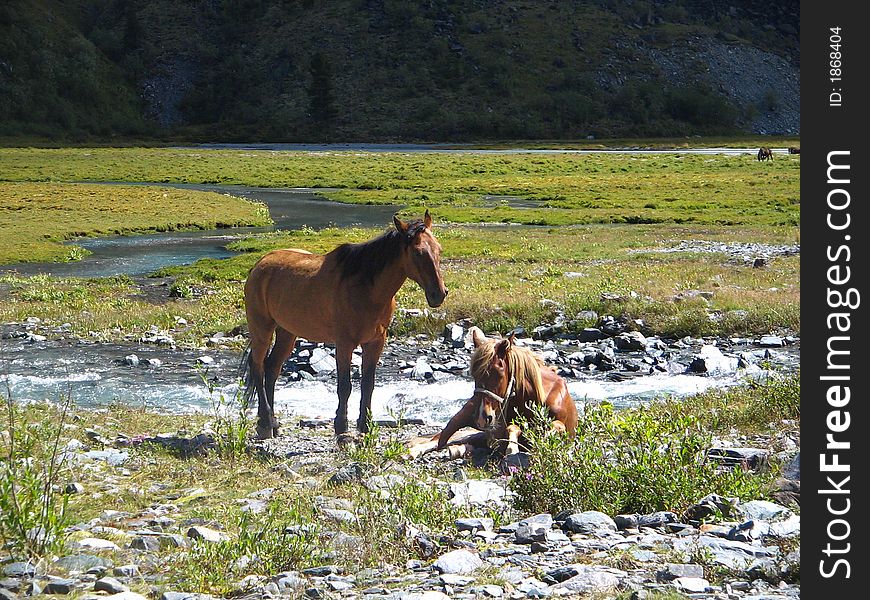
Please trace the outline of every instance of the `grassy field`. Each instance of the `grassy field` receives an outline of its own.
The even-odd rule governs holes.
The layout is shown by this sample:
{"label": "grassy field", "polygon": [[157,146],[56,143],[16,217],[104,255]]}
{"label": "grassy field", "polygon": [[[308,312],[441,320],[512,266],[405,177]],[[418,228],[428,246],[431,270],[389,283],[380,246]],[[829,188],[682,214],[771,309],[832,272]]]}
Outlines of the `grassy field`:
{"label": "grassy field", "polygon": [[242,199],[216,193],[143,186],[105,186],[52,183],[6,183],[0,184],[0,229],[15,233],[0,244],[0,264],[31,261],[53,261],[74,260],[82,256],[82,248],[62,245],[65,241],[84,236],[110,235],[270,224],[271,220],[265,207]]}
{"label": "grassy field", "polygon": [[[392,333],[439,333],[445,323],[468,317],[487,330],[507,331],[518,325],[530,328],[553,319],[559,309],[569,317],[587,309],[644,320],[647,331],[674,336],[725,333],[764,333],[782,328],[796,330],[800,329],[800,255],[777,258],[760,270],[717,254],[652,252],[673,245],[677,239],[695,239],[792,244],[798,241],[796,228],[702,228],[673,225],[595,225],[553,228],[482,227],[453,225],[435,228],[444,249],[443,264],[445,282],[451,291],[448,303],[425,318],[397,315]],[[141,331],[153,324],[170,329],[179,315],[189,323],[176,341],[195,345],[216,331],[228,331],[244,322],[242,283],[254,261],[266,251],[276,247],[302,247],[319,253],[330,250],[342,242],[366,240],[380,232],[372,229],[327,229],[268,234],[236,242],[232,247],[246,252],[227,260],[202,260],[193,265],[167,269],[162,274],[174,277],[175,299],[156,306],[137,298],[138,288],[126,277],[92,281],[41,277],[24,278],[10,275],[0,278],[9,296],[0,307],[0,321],[20,320],[34,314],[49,320],[70,321],[80,333],[97,330],[112,338],[115,332]],[[410,281],[399,290],[397,301],[401,308],[426,308],[424,294]],[[676,302],[674,296],[692,289],[712,292],[710,300],[698,298]],[[619,296],[617,300],[606,299],[605,292]],[[591,325],[578,319],[574,327]]]}
{"label": "grassy field", "polygon": [[[142,148],[40,149],[0,149],[0,214],[19,235],[0,244],[0,263],[38,256],[60,259],[77,257],[58,242],[76,235],[263,222],[262,208],[217,194],[147,187],[57,183],[73,181],[189,182],[325,188],[324,194],[345,202],[402,204],[404,214],[419,217],[424,207],[432,209],[444,251],[445,281],[452,291],[446,306],[421,318],[398,317],[393,332],[436,332],[447,322],[468,317],[487,329],[504,331],[520,325],[530,328],[555,318],[557,309],[569,317],[588,309],[642,319],[648,332],[672,336],[800,330],[799,256],[781,257],[759,270],[715,253],[651,253],[686,240],[799,244],[799,156],[778,157],[773,163],[758,163],[753,156],[695,155],[498,155],[329,152],[320,153]],[[138,298],[138,287],[125,277],[96,281],[3,277],[7,299],[0,308],[0,319],[15,320],[33,315],[70,322],[81,332],[135,331],[155,324],[168,329],[180,315],[190,324],[178,341],[195,344],[215,331],[228,331],[244,322],[241,284],[256,259],[271,248],[295,246],[323,253],[346,241],[361,241],[381,233],[374,229],[303,230],[250,237],[231,246],[243,254],[226,261],[207,260],[161,273],[174,278],[172,301],[155,305]],[[425,308],[422,293],[409,282],[398,293],[401,308]],[[674,301],[675,296],[694,289],[713,293],[711,298]],[[478,221],[547,224],[541,227],[479,226]],[[522,197],[524,209],[492,196]]]}
{"label": "grassy field", "polygon": [[[320,187],[333,200],[367,204],[393,204],[404,206],[407,215],[427,206],[441,222],[492,222],[555,225],[594,223],[679,223],[713,225],[798,225],[800,221],[800,156],[781,156],[772,162],[760,163],[751,155],[630,155],[522,154],[502,155],[335,152],[312,153],[152,148],[28,149],[0,149],[0,181],[111,181],[240,184],[269,187]],[[513,208],[504,196],[524,198],[529,208]]]}

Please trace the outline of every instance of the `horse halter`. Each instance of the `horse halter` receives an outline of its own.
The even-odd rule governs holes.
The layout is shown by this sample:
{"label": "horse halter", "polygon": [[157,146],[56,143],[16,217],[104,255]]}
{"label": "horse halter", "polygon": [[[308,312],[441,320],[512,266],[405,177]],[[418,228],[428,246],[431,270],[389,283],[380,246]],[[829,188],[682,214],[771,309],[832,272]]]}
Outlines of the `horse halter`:
{"label": "horse halter", "polygon": [[505,396],[503,397],[485,388],[475,387],[474,394],[480,393],[488,396],[500,404],[505,405],[515,393],[514,387],[515,383],[515,377],[512,375],[509,382]]}

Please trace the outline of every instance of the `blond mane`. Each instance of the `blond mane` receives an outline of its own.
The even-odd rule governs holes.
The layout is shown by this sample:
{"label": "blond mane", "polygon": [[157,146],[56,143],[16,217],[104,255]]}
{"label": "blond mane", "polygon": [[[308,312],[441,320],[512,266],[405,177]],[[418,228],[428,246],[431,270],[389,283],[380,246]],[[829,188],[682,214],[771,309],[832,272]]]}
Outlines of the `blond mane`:
{"label": "blond mane", "polygon": [[[544,403],[545,397],[541,375],[541,368],[545,366],[543,359],[529,349],[512,344],[508,348],[505,358],[507,364],[508,374],[515,378],[518,395],[527,402],[531,400],[537,403]],[[470,358],[470,372],[475,381],[483,376],[489,369],[496,356],[496,346],[502,340],[488,339],[475,348]]]}

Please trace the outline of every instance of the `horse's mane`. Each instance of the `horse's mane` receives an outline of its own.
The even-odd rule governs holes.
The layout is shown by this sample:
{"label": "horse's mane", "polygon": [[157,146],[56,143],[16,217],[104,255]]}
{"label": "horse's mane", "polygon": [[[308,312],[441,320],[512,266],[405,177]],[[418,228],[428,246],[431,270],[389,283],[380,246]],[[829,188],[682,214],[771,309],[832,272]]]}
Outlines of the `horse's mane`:
{"label": "horse's mane", "polygon": [[422,220],[416,220],[409,223],[405,235],[392,228],[381,235],[365,242],[342,244],[332,251],[341,270],[341,278],[346,279],[353,276],[359,276],[363,282],[370,283],[390,264],[400,256],[403,236],[408,242],[424,228]]}
{"label": "horse's mane", "polygon": [[[505,358],[509,374],[515,378],[518,395],[524,398],[527,402],[531,400],[537,403],[544,403],[545,397],[541,375],[541,368],[545,366],[543,359],[529,349],[511,344],[506,353]],[[500,340],[487,339],[474,350],[470,358],[470,372],[475,381],[488,371],[496,355],[496,347]]]}

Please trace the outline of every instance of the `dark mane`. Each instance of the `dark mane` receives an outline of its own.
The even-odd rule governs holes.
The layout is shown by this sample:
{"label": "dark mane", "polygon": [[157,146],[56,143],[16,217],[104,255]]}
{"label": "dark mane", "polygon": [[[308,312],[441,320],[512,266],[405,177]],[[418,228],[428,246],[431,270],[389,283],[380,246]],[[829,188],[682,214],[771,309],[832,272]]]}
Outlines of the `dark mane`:
{"label": "dark mane", "polygon": [[341,271],[342,280],[354,276],[359,276],[363,282],[372,283],[377,276],[400,255],[403,240],[408,243],[420,232],[425,228],[421,220],[417,220],[408,223],[407,233],[403,235],[396,230],[392,228],[383,234],[366,242],[342,244],[333,251]]}

